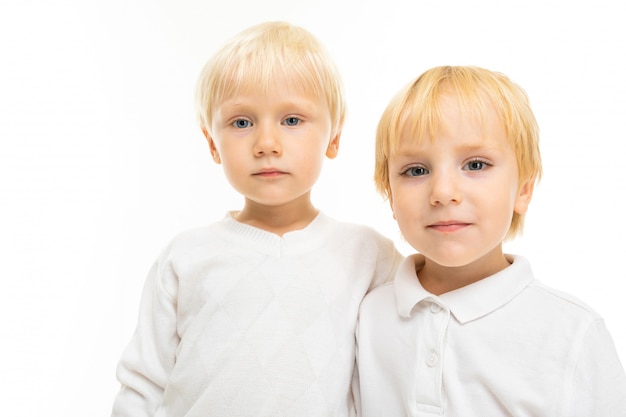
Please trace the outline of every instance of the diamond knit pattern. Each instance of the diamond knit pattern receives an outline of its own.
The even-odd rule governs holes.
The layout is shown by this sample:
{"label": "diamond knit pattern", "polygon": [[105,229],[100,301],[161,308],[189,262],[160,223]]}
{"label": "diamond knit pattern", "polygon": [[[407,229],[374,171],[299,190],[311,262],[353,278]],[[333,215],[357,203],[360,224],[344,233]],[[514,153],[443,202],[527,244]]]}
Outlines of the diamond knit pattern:
{"label": "diamond knit pattern", "polygon": [[164,254],[160,263],[155,294],[160,300],[151,305],[172,304],[177,317],[156,317],[174,323],[178,339],[170,348],[173,359],[156,416],[284,417],[291,416],[349,416],[353,408],[350,387],[354,366],[355,345],[354,332],[360,301],[373,282],[382,282],[391,276],[395,251],[392,244],[370,229],[336,222],[322,215],[309,228],[280,237],[227,220],[212,227],[179,237]]}

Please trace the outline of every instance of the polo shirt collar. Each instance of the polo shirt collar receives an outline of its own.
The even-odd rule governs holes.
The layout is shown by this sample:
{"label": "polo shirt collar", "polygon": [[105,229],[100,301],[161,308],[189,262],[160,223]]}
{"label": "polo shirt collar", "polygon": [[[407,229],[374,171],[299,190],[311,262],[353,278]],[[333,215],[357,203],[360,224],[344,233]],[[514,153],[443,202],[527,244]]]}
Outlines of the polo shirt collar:
{"label": "polo shirt collar", "polygon": [[465,323],[487,315],[509,302],[534,280],[533,274],[529,263],[525,258],[515,255],[505,255],[510,262],[512,262],[510,266],[489,277],[453,291],[437,296],[430,293],[423,288],[416,274],[416,268],[424,262],[424,256],[416,254],[405,258],[398,268],[395,283],[397,306],[400,315],[407,318],[411,316],[413,308],[422,301],[428,300],[450,310],[455,319],[461,323]]}

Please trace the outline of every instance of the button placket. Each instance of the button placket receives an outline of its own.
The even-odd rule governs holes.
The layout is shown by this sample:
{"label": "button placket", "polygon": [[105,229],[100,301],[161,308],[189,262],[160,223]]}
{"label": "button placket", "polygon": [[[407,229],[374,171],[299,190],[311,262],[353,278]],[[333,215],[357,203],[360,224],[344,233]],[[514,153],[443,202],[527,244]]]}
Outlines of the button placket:
{"label": "button placket", "polygon": [[416,344],[419,362],[417,368],[416,403],[417,407],[442,407],[442,377],[443,343],[447,329],[449,314],[448,309],[431,299],[424,302],[416,313],[419,323]]}
{"label": "button placket", "polygon": [[439,358],[436,351],[432,350],[428,355],[426,361],[427,366],[433,368],[431,367],[435,367],[438,363],[438,358]]}

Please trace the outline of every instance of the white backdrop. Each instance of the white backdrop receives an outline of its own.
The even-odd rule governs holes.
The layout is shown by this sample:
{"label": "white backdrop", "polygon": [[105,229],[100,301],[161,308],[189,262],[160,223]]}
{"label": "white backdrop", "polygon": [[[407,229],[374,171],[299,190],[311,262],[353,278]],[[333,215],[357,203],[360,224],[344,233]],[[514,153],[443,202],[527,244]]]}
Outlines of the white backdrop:
{"label": "white backdrop", "polygon": [[580,297],[604,316],[622,359],[626,361],[624,238],[626,234],[623,203],[626,179],[623,148],[626,110],[625,16],[619,0],[518,2],[431,0],[342,1],[338,0],[295,1],[109,0],[0,0],[0,250],[3,286],[0,295],[0,385],[4,410],[13,410],[11,416],[60,415],[69,416],[108,415],[117,386],[114,373],[117,361],[134,328],[140,293],[146,273],[158,253],[176,232],[221,218],[228,209],[240,208],[241,198],[230,190],[218,166],[214,165],[194,117],[193,88],[202,65],[221,44],[240,30],[264,20],[286,20],[306,27],[326,44],[345,78],[349,110],[338,158],[327,162],[313,196],[318,207],[337,218],[368,224],[394,239],[406,255],[410,250],[401,240],[387,204],[376,194],[372,182],[374,132],[378,118],[394,92],[429,67],[446,64],[473,64],[504,72],[527,90],[541,127],[545,175],[536,192],[522,237],[507,245],[507,250],[529,257],[540,280]]}

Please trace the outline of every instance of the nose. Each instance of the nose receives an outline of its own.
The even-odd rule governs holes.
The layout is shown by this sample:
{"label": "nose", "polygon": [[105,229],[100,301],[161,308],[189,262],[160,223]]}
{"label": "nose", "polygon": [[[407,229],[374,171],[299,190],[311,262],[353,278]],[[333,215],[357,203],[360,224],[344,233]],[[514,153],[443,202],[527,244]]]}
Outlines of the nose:
{"label": "nose", "polygon": [[430,201],[431,205],[435,206],[439,205],[458,204],[462,201],[461,191],[457,176],[454,172],[443,171],[441,172],[431,174],[431,188]]}
{"label": "nose", "polygon": [[255,139],[254,147],[253,151],[255,156],[259,157],[272,155],[275,156],[280,156],[282,153],[282,147],[279,135],[279,128],[269,125],[264,126],[260,126],[258,130]]}

